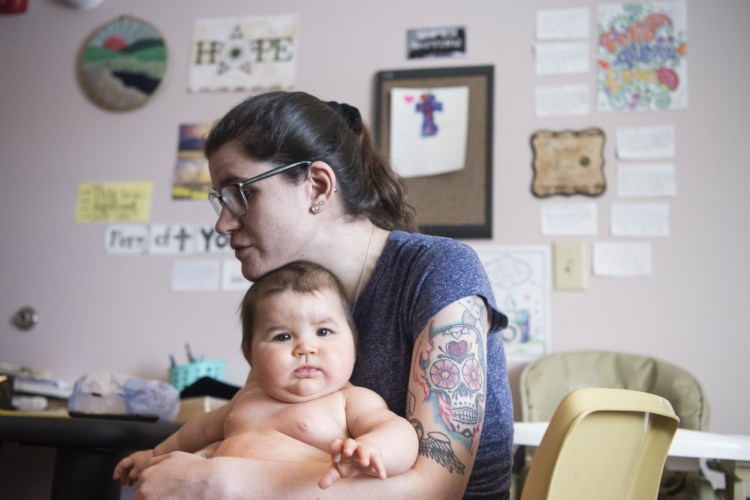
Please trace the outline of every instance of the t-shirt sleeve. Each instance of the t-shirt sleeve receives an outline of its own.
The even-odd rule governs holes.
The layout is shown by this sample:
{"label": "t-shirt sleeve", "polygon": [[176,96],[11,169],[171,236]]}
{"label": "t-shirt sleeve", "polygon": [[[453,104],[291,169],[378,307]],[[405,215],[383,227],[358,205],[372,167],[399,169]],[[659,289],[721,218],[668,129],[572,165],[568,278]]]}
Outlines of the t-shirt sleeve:
{"label": "t-shirt sleeve", "polygon": [[499,331],[507,325],[508,319],[496,306],[489,279],[475,251],[469,246],[457,241],[448,239],[440,239],[438,243],[425,248],[416,263],[412,275],[419,278],[415,285],[413,298],[414,304],[412,319],[412,332],[415,338],[419,333],[438,312],[453,302],[468,296],[481,296],[492,311],[492,321],[491,332]]}

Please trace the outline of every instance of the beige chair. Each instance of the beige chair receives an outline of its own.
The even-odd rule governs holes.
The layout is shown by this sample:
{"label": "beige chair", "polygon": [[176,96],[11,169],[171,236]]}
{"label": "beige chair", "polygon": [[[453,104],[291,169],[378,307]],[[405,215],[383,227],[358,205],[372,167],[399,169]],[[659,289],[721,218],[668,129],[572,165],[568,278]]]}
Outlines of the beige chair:
{"label": "beige chair", "polygon": [[701,384],[692,374],[683,368],[651,356],[603,351],[568,351],[548,354],[528,364],[523,370],[520,377],[520,398],[521,420],[526,421],[548,421],[557,406],[566,394],[575,389],[585,387],[621,388],[651,393],[666,398],[672,405],[680,420],[680,427],[693,430],[709,431],[710,408]]}
{"label": "beige chair", "polygon": [[586,388],[571,392],[560,403],[552,417],[531,465],[522,495],[521,500],[647,500],[656,498],[665,460],[679,421],[669,402],[664,398],[643,392],[620,389],[598,388]]}
{"label": "beige chair", "polygon": [[[645,392],[661,396],[669,401],[680,420],[680,427],[693,430],[709,431],[710,408],[701,384],[690,372],[678,366],[651,356],[605,351],[569,351],[549,354],[529,363],[521,372],[519,384],[521,421],[549,421],[558,404],[570,391],[585,387],[619,388]],[[692,467],[681,464],[682,471],[667,470],[662,481],[662,498],[689,498],[706,499],[715,498],[711,484],[701,475],[696,462]],[[534,454],[533,450],[526,448],[517,453],[514,479],[516,490],[522,489],[525,476]],[[687,491],[691,496],[684,496]]]}

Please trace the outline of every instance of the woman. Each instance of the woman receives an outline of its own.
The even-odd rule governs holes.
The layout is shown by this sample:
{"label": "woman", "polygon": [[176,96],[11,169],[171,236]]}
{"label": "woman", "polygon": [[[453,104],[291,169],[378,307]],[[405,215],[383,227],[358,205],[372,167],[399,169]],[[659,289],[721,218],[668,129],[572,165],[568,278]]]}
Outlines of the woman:
{"label": "woman", "polygon": [[305,93],[274,92],[250,98],[233,109],[216,124],[209,135],[205,149],[215,193],[209,199],[219,215],[216,230],[229,235],[244,276],[251,281],[293,260],[312,260],[332,270],[344,284],[360,334],[356,365],[351,381],[380,393],[392,411],[409,419],[421,440],[418,462],[406,474],[376,482],[354,477],[339,481],[323,491],[316,484],[323,471],[318,464],[289,468],[282,462],[220,457],[209,461],[180,452],[166,455],[143,473],[135,498],[163,498],[170,495],[215,498],[507,498],[510,483],[513,411],[502,344],[498,331],[507,325],[507,318],[495,307],[490,284],[475,253],[467,246],[449,239],[416,234],[414,211],[406,204],[404,184],[376,150],[356,108],[333,102],[327,103]]}

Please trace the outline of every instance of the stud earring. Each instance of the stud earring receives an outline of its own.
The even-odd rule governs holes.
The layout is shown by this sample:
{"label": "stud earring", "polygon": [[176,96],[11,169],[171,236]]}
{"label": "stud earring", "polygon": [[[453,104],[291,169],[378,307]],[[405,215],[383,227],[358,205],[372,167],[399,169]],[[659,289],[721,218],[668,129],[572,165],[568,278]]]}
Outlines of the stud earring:
{"label": "stud earring", "polygon": [[311,212],[314,214],[318,214],[320,210],[320,208],[319,204],[312,204],[310,208]]}

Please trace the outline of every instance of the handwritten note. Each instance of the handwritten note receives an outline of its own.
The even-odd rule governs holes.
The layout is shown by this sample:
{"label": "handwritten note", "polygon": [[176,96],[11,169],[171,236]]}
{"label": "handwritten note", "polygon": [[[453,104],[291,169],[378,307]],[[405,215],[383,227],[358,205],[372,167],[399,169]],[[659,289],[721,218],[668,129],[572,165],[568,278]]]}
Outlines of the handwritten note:
{"label": "handwritten note", "polygon": [[585,115],[590,113],[589,92],[589,88],[588,84],[571,84],[567,85],[540,85],[536,87],[535,98],[536,115],[540,117],[569,115]]}
{"label": "handwritten note", "polygon": [[621,197],[651,197],[676,196],[675,165],[666,163],[662,164],[644,164],[618,164],[618,195]]}
{"label": "handwritten note", "polygon": [[571,74],[588,73],[590,69],[589,60],[589,43],[586,41],[582,42],[573,42],[539,43],[535,44],[535,52],[536,74],[541,75]]}
{"label": "handwritten note", "polygon": [[543,235],[548,236],[573,235],[595,235],[597,232],[597,207],[595,203],[578,203],[574,204],[551,204],[542,206],[541,221],[541,230]]}
{"label": "handwritten note", "polygon": [[129,182],[127,183],[83,183],[79,185],[76,215],[76,222],[82,223],[104,221],[143,222],[148,221],[150,214],[150,205],[153,186],[152,182]]}
{"label": "handwritten note", "polygon": [[665,203],[613,203],[611,209],[611,232],[613,236],[639,237],[652,236],[669,236],[669,205]]}
{"label": "handwritten note", "polygon": [[589,25],[590,11],[587,7],[580,8],[550,9],[537,11],[536,20],[536,37],[541,40],[562,39],[579,39],[588,38],[589,34]]}
{"label": "handwritten note", "polygon": [[215,291],[219,290],[220,278],[220,262],[216,260],[178,260],[173,263],[172,274],[172,290],[185,292],[192,291]]}
{"label": "handwritten note", "polygon": [[593,272],[595,276],[610,277],[624,277],[651,276],[653,272],[652,267],[652,252],[650,243],[600,243],[593,244]]}
{"label": "handwritten note", "polygon": [[616,132],[616,146],[618,158],[623,159],[636,160],[673,158],[675,154],[675,131],[673,125],[663,126],[625,127],[618,128]]}

